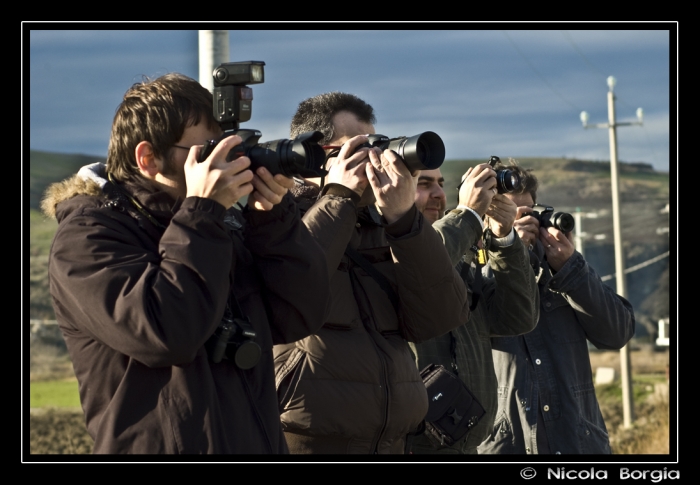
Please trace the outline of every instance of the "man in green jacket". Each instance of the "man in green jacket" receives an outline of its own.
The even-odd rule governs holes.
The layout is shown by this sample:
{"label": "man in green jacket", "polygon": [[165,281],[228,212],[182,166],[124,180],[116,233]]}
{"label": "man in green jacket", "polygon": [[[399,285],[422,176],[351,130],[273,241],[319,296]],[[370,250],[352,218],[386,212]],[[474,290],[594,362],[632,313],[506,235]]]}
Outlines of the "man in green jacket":
{"label": "man in green jacket", "polygon": [[[450,447],[432,441],[427,434],[418,435],[413,441],[412,452],[417,454],[430,453],[473,454],[492,428],[497,408],[497,378],[494,370],[490,339],[494,336],[519,335],[534,330],[538,319],[539,299],[534,273],[530,266],[528,252],[513,227],[517,206],[497,189],[496,173],[489,164],[484,163],[471,168],[465,174],[459,189],[459,206],[442,217],[445,207],[444,179],[439,169],[421,172],[416,193],[416,205],[442,238],[452,261],[456,266],[469,290],[471,310],[469,321],[444,335],[419,344],[410,344],[416,358],[418,368],[422,369],[432,363],[441,364],[458,375],[483,406],[486,413],[462,440]],[[477,249],[480,245],[493,271],[494,279],[484,279],[481,274],[482,265],[477,258]]]}

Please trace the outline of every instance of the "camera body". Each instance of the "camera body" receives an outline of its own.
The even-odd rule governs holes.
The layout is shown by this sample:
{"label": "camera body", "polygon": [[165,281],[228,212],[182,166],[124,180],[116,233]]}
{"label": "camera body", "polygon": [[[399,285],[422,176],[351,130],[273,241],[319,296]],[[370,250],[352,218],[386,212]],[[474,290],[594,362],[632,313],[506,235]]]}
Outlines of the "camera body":
{"label": "camera body", "polygon": [[377,147],[383,150],[389,149],[398,154],[402,159],[411,172],[419,170],[431,170],[439,168],[442,164],[445,158],[445,147],[441,138],[434,132],[428,131],[409,137],[402,136],[394,138],[390,138],[384,135],[378,134],[369,135],[368,142],[358,147]]}
{"label": "camera body", "polygon": [[564,212],[555,212],[553,207],[534,203],[533,208],[543,208],[540,210],[535,210],[530,214],[537,219],[541,227],[545,228],[552,227],[566,233],[572,231],[575,226],[574,218],[571,214]]}
{"label": "camera body", "polygon": [[304,133],[298,136],[294,140],[280,139],[258,144],[262,132],[252,129],[239,129],[240,122],[249,121],[252,115],[252,104],[253,96],[252,89],[247,84],[264,83],[264,62],[260,61],[225,62],[216,67],[213,73],[214,86],[213,91],[213,115],[225,133],[217,140],[209,140],[199,155],[198,162],[206,160],[218,143],[225,138],[234,135],[242,136],[243,142],[228,153],[225,160],[230,161],[241,156],[247,156],[251,161],[251,170],[255,171],[259,166],[264,166],[274,175],[280,173],[288,177],[299,175],[303,177],[318,177],[328,173],[321,168],[325,160],[325,152],[318,143],[323,137],[322,133],[317,131]]}
{"label": "camera body", "polygon": [[255,342],[256,334],[250,323],[247,319],[239,318],[233,318],[227,314],[222,320],[212,338],[214,345],[211,358],[214,363],[218,363],[225,358],[232,360],[240,368],[244,370],[250,369],[258,363],[262,353],[261,347]]}
{"label": "camera body", "polygon": [[488,163],[496,172],[497,188],[497,192],[502,194],[512,192],[520,187],[521,181],[520,176],[515,172],[503,167],[496,169],[495,165],[500,162],[500,158],[496,156],[491,156]]}

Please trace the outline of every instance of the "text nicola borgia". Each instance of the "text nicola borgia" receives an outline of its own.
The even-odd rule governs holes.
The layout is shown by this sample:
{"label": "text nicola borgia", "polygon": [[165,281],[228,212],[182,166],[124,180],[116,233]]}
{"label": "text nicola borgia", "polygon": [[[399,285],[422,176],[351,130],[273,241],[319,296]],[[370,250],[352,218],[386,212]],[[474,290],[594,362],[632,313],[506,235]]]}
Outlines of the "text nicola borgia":
{"label": "text nicola borgia", "polygon": [[[661,470],[631,470],[627,468],[621,468],[619,472],[619,480],[648,480],[654,483],[660,482],[664,480],[673,480],[681,478],[678,470],[669,470],[665,467]],[[547,477],[549,479],[608,479],[609,475],[608,470],[595,470],[595,468],[576,470],[568,470],[564,467],[555,468],[548,468]]]}

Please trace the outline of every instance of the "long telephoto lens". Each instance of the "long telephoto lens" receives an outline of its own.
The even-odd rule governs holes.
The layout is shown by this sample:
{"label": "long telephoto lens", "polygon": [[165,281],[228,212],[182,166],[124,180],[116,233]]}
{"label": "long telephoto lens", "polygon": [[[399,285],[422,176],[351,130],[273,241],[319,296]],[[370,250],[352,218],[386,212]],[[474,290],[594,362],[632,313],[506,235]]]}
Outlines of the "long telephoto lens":
{"label": "long telephoto lens", "polygon": [[445,147],[443,141],[436,133],[428,131],[420,134],[409,137],[400,137],[389,139],[383,135],[370,135],[368,143],[372,146],[378,147],[383,150],[388,149],[397,153],[404,161],[409,170],[413,172],[419,170],[430,170],[439,168],[442,164],[445,158]]}

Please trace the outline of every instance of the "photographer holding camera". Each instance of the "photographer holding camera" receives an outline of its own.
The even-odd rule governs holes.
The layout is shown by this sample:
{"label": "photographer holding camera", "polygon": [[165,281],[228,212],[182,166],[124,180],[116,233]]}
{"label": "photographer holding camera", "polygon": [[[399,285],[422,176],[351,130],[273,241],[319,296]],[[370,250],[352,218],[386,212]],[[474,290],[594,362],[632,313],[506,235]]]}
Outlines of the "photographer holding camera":
{"label": "photographer holding camera", "polygon": [[[212,114],[212,94],[194,80],[175,73],[133,84],[116,110],[106,163],[85,167],[74,177],[50,187],[41,207],[59,221],[49,259],[49,283],[57,320],[67,345],[78,382],[88,432],[95,441],[93,453],[202,454],[276,454],[288,452],[280,424],[274,382],[272,344],[295,341],[316,331],[324,321],[329,300],[328,270],[317,245],[299,218],[297,207],[288,191],[294,180],[260,166],[254,172],[246,155],[227,161],[228,154],[242,142],[238,135],[222,139],[200,164],[197,157],[209,140],[219,138],[222,131]],[[241,211],[233,207],[241,197],[248,195],[247,205]]]}
{"label": "photographer holding camera", "polygon": [[[443,215],[446,201],[441,170],[421,171],[416,196],[416,204],[442,238],[452,261],[469,289],[471,312],[469,321],[444,335],[419,344],[411,344],[419,370],[431,364],[441,364],[462,380],[484,408],[485,414],[469,431],[467,435],[452,445],[440,442],[427,432],[414,438],[411,449],[414,454],[477,454],[477,446],[490,434],[498,406],[498,384],[493,364],[490,338],[497,336],[514,336],[530,332],[538,322],[539,296],[534,274],[529,265],[528,251],[513,228],[517,207],[503,192],[513,188],[499,183],[501,172],[497,173],[487,162],[468,169],[459,188],[458,207]],[[484,278],[480,272],[484,264],[488,264],[494,269],[492,278]],[[488,263],[477,258],[477,252],[488,259]],[[483,248],[484,238],[489,243]]]}
{"label": "photographer holding camera", "polygon": [[[406,436],[418,428],[428,409],[426,389],[411,354],[407,341],[420,342],[445,333],[468,320],[467,292],[438,235],[430,227],[414,203],[417,177],[406,167],[413,154],[406,151],[403,158],[392,150],[372,145],[375,118],[372,106],[353,95],[334,92],[316,96],[300,103],[291,125],[291,135],[317,129],[324,134],[323,144],[329,152],[326,179],[299,179],[293,190],[304,213],[303,220],[321,246],[331,274],[331,310],[324,326],[311,336],[291,344],[274,346],[278,393],[282,424],[291,453],[308,454],[401,454],[405,452]],[[442,163],[444,156],[437,146],[431,146],[437,162]]]}
{"label": "photographer holding camera", "polygon": [[490,436],[478,448],[478,453],[495,454],[611,454],[607,430],[596,399],[587,340],[598,348],[614,350],[622,348],[634,335],[635,321],[632,305],[603,283],[595,271],[574,248],[570,214],[534,210],[538,185],[535,175],[517,165],[507,167],[520,175],[521,187],[505,195],[518,205],[514,226],[521,239],[530,249],[530,262],[536,274],[540,297],[539,322],[532,332],[516,337],[492,337],[493,356],[499,387],[498,414]]}

